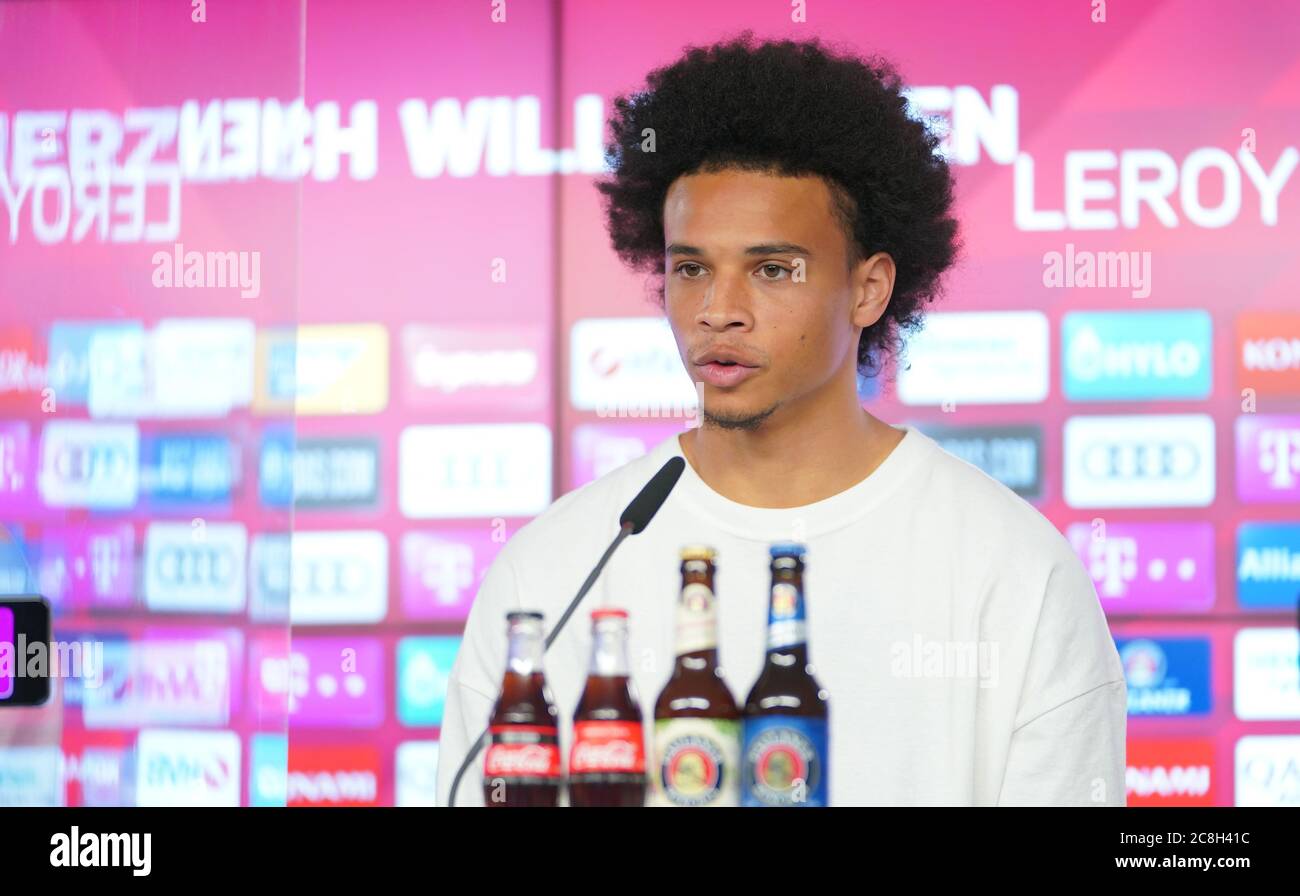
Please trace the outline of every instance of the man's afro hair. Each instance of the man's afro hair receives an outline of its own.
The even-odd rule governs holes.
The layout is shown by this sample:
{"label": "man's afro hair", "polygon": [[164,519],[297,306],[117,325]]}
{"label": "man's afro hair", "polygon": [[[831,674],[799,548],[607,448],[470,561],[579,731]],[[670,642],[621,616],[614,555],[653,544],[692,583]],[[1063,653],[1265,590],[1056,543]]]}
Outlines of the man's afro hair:
{"label": "man's afro hair", "polygon": [[[957,221],[951,215],[953,180],[947,163],[937,152],[939,137],[907,112],[901,79],[888,61],[839,54],[817,40],[756,42],[747,30],[731,40],[704,47],[689,47],[678,61],[649,73],[645,89],[615,98],[605,159],[613,175],[598,182],[612,244],[620,259],[633,270],[656,275],[660,303],[664,298],[664,203],[668,188],[680,175],[735,167],[792,176],[819,175],[829,183],[850,244],[850,263],[886,251],[896,263],[896,281],[889,306],[879,322],[863,331],[858,350],[858,367],[866,375],[876,375],[898,348],[903,331],[919,326],[925,305],[940,294],[942,273],[955,262],[959,249]],[[646,128],[654,131],[655,152],[642,151]]]}

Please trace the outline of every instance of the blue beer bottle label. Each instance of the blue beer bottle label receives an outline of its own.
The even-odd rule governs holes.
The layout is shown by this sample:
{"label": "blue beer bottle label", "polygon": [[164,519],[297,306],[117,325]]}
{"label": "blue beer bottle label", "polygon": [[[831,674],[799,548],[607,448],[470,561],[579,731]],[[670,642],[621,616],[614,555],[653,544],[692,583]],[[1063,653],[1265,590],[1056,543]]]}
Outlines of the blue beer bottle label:
{"label": "blue beer bottle label", "polygon": [[742,757],[742,806],[802,806],[817,807],[829,805],[828,790],[828,736],[826,719],[773,715],[744,719]]}

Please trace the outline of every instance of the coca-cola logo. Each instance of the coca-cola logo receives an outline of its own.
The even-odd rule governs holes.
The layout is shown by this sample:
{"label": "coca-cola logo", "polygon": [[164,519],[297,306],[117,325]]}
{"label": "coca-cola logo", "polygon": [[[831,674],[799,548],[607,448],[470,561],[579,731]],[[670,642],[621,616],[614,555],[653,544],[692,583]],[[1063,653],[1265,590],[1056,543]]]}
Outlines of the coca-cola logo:
{"label": "coca-cola logo", "polygon": [[552,776],[558,773],[558,750],[555,745],[533,744],[497,744],[489,748],[486,763],[486,776]]}
{"label": "coca-cola logo", "polygon": [[638,771],[638,762],[641,758],[641,751],[636,744],[626,741],[613,741],[597,742],[586,741],[575,744],[570,762],[571,772],[588,771]]}

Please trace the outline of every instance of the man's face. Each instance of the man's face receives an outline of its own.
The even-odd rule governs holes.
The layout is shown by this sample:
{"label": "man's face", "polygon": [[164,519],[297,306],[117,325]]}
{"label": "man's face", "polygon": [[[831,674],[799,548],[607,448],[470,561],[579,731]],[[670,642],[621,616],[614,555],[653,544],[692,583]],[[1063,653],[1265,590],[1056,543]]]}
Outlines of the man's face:
{"label": "man's face", "polygon": [[781,176],[738,170],[683,175],[671,185],[665,197],[665,307],[683,362],[693,381],[703,384],[705,422],[730,428],[754,429],[775,411],[826,388],[835,376],[846,377],[845,364],[856,370],[857,329],[854,323],[855,296],[848,268],[849,241],[833,209],[831,191],[822,178]]}

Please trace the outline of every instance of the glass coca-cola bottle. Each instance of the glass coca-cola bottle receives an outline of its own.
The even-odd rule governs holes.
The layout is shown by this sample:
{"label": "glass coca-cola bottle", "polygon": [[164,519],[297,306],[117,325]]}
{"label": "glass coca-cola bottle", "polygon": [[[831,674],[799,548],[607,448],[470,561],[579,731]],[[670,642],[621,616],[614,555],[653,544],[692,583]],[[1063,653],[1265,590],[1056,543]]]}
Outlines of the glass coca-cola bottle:
{"label": "glass coca-cola bottle", "polygon": [[592,654],[588,680],[574,714],[574,738],[569,765],[569,799],[572,806],[640,807],[644,804],[646,793],[645,750],[641,708],[629,676],[627,651],[628,613],[622,609],[604,608],[592,612]]}
{"label": "glass coca-cola bottle", "polygon": [[558,806],[563,781],[558,731],[558,714],[543,675],[543,618],[541,613],[520,611],[507,614],[508,654],[501,690],[489,721],[490,744],[486,752],[483,783],[485,806]]}

